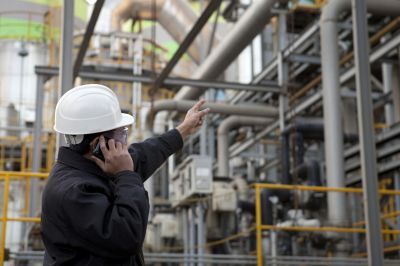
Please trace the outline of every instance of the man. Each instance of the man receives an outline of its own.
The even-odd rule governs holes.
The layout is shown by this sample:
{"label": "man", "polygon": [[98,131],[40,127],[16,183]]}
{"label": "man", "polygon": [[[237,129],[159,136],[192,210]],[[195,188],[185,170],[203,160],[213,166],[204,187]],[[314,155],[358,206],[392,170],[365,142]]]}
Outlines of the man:
{"label": "man", "polygon": [[122,113],[116,95],[104,85],[90,84],[74,88],[61,97],[56,107],[54,130],[65,135],[68,147],[60,147],[57,161],[50,174],[48,182],[43,192],[41,225],[43,241],[46,249],[44,261],[44,265],[91,265],[95,266],[108,265],[144,265],[142,246],[145,235],[149,210],[148,196],[142,184],[169,156],[182,148],[184,138],[193,133],[200,127],[205,116],[209,110],[199,110],[205,101],[200,101],[189,110],[183,122],[176,128],[158,137],[148,139],[141,143],[127,145],[127,127],[134,122],[134,117]]}

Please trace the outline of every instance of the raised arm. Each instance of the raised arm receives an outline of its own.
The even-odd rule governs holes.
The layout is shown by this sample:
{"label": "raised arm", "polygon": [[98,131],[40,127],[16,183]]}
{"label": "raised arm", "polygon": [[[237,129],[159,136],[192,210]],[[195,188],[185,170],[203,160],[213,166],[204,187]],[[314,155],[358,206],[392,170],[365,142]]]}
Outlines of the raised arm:
{"label": "raised arm", "polygon": [[200,111],[201,108],[205,101],[201,100],[191,108],[189,109],[183,122],[177,127],[157,137],[150,138],[140,143],[136,143],[129,146],[129,152],[134,159],[135,169],[142,177],[144,181],[153,174],[156,169],[162,165],[169,156],[180,150],[183,146],[183,141],[191,134],[195,133],[202,125],[205,115],[209,112],[208,108]]}

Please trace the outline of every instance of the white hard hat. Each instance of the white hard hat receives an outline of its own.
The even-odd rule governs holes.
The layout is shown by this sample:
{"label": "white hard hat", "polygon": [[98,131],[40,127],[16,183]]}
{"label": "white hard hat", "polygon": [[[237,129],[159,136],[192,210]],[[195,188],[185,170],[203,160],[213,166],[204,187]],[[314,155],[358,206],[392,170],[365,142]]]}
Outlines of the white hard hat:
{"label": "white hard hat", "polygon": [[55,112],[55,121],[54,130],[63,134],[74,135],[89,134],[107,131],[110,130],[133,124],[135,119],[132,115],[121,113],[120,106],[117,97],[113,91],[105,86],[97,84],[88,84],[73,88],[64,94],[58,101]]}

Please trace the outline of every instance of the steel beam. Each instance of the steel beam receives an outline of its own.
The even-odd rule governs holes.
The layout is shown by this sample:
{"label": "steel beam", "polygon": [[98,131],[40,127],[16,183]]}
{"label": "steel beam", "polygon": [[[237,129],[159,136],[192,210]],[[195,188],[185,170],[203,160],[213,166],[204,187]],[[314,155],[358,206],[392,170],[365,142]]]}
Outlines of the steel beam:
{"label": "steel beam", "polygon": [[90,42],[91,37],[93,34],[99,15],[105,1],[106,0],[97,0],[94,7],[89,21],[87,25],[85,33],[79,50],[77,56],[75,60],[73,71],[73,79],[75,79],[78,75],[82,64],[88,47]]}
{"label": "steel beam", "polygon": [[73,57],[73,37],[74,15],[74,1],[64,0],[63,13],[62,35],[61,42],[61,58],[60,67],[61,71],[60,82],[59,88],[61,88],[61,92],[60,96],[70,89],[72,88],[73,82],[73,61],[72,63]]}
{"label": "steel beam", "polygon": [[210,17],[214,12],[214,11],[218,9],[221,3],[221,0],[214,0],[216,1],[211,1],[207,7],[201,15],[185,38],[180,45],[178,49],[173,56],[166,66],[157,78],[154,83],[153,87],[150,92],[153,93],[158,90],[158,89],[163,83],[177,63],[187,50],[202,29],[207,22]]}
{"label": "steel beam", "polygon": [[[392,38],[374,50],[368,58],[370,63],[374,63],[375,62],[391,51],[397,48],[400,44],[400,34],[397,34]],[[357,68],[353,67],[348,70],[342,75],[340,77],[340,84],[343,84],[347,82],[354,77]]]}
{"label": "steel beam", "polygon": [[367,237],[368,263],[370,266],[379,265],[383,265],[383,245],[381,231],[380,211],[378,189],[375,138],[373,122],[373,106],[371,97],[371,93],[369,55],[369,46],[367,26],[367,10],[365,0],[352,0],[353,32],[355,55],[357,94],[357,105],[360,141],[361,161],[361,170],[363,187],[364,209],[366,219]]}
{"label": "steel beam", "polygon": [[[63,13],[62,27],[61,50],[60,73],[59,84],[59,88],[58,97],[60,97],[67,91],[72,88],[73,84],[73,44],[74,10],[74,1],[64,0]],[[57,134],[57,142],[56,140],[57,150],[61,146],[65,145],[64,138]]]}
{"label": "steel beam", "polygon": [[309,64],[314,64],[319,65],[321,64],[321,60],[320,57],[310,55],[300,54],[292,54],[288,56],[288,60],[292,62],[304,63]]}
{"label": "steel beam", "polygon": [[[41,167],[42,151],[42,145],[41,141],[43,118],[43,110],[44,90],[43,85],[44,87],[45,77],[43,76],[37,76],[36,96],[35,109],[35,119],[33,137],[33,147],[32,172],[40,172]],[[38,178],[32,178],[31,183],[30,191],[29,212],[29,217],[35,217],[38,200]]]}
{"label": "steel beam", "polygon": [[[238,90],[243,90],[257,92],[265,92],[280,93],[280,87],[272,82],[268,85],[261,85],[245,84],[233,82],[188,79],[180,78],[165,78],[164,84],[168,86],[181,86],[185,85],[190,86],[194,86],[205,90],[209,88]],[[147,84],[151,84],[155,81],[150,76],[138,75],[133,75],[130,73],[123,74],[109,71],[85,70],[81,70],[78,76],[84,79],[104,80],[126,82],[141,82]],[[54,67],[40,66],[35,66],[35,72],[37,75],[56,76],[58,75],[58,68]]]}

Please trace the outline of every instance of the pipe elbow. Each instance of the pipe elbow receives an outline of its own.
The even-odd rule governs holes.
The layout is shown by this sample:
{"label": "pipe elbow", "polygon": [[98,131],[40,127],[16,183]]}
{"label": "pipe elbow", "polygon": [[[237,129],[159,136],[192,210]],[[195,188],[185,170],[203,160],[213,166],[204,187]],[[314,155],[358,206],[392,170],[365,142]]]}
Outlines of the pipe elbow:
{"label": "pipe elbow", "polygon": [[217,135],[219,136],[223,136],[228,134],[229,130],[235,126],[235,124],[239,124],[240,122],[240,117],[236,116],[231,116],[222,121],[217,130]]}
{"label": "pipe elbow", "polygon": [[111,26],[113,31],[120,31],[121,29],[121,22],[127,19],[132,10],[133,4],[134,6],[134,1],[132,0],[124,0],[119,3],[112,11],[111,16]]}
{"label": "pipe elbow", "polygon": [[336,22],[340,13],[347,9],[351,9],[351,1],[345,0],[330,0],[322,9],[320,20],[321,25],[322,24],[326,22],[331,21]]}

